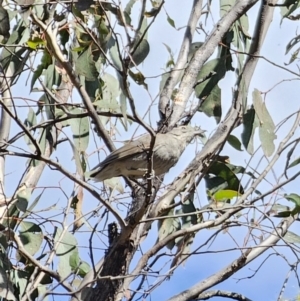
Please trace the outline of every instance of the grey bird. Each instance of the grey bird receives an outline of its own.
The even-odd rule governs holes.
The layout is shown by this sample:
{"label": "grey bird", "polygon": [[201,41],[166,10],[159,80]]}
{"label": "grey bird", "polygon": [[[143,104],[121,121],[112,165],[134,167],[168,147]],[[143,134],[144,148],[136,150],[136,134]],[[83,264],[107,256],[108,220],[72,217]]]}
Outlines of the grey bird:
{"label": "grey bird", "polygon": [[[113,152],[103,161],[92,169],[89,173],[89,177],[98,182],[114,177],[123,176],[138,178],[142,178],[147,173],[147,153],[150,149],[151,136],[147,134],[139,138],[126,144]],[[156,177],[169,171],[170,168],[176,164],[186,147],[196,135],[203,136],[204,131],[198,128],[194,128],[188,125],[186,126],[180,126],[173,129],[169,132],[164,134],[158,133],[156,136],[155,143],[153,149],[153,169]]]}

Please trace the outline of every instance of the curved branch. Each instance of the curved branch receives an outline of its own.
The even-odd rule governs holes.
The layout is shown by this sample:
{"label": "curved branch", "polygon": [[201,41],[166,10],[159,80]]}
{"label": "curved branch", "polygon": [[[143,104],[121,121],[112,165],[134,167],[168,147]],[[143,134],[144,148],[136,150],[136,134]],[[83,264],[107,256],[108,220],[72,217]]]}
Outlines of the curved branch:
{"label": "curved branch", "polygon": [[212,291],[208,291],[197,296],[197,299],[204,300],[205,300],[209,299],[213,297],[217,297],[222,296],[220,297],[228,298],[240,301],[252,301],[252,299],[250,299],[243,295],[235,292],[220,290],[210,290]]}

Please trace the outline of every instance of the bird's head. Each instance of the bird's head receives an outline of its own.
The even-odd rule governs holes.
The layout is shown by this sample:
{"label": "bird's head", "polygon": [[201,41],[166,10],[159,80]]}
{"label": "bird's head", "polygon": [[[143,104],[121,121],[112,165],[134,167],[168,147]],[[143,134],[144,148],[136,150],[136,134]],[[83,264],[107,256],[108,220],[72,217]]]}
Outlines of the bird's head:
{"label": "bird's head", "polygon": [[192,140],[194,136],[205,136],[203,135],[205,131],[200,129],[199,127],[193,127],[190,125],[183,125],[173,128],[170,132],[170,133],[179,138],[182,138],[191,141],[191,138]]}

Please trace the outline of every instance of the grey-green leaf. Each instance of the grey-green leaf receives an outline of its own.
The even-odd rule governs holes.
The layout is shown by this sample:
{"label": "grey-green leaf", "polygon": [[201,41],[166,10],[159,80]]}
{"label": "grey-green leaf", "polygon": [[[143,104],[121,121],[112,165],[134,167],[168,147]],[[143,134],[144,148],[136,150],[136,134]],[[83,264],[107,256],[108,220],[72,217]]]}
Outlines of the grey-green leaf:
{"label": "grey-green leaf", "polygon": [[243,125],[242,142],[244,146],[249,154],[253,154],[254,150],[254,143],[253,141],[255,130],[259,125],[259,122],[254,110],[253,106],[244,114],[243,121]]}
{"label": "grey-green leaf", "polygon": [[91,47],[89,47],[82,53],[81,53],[77,60],[75,62],[75,69],[78,74],[84,76],[87,81],[93,81],[97,78],[99,74],[97,70],[95,61],[94,61],[92,52]]}
{"label": "grey-green leaf", "polygon": [[[160,241],[167,237],[169,235],[176,231],[180,230],[181,226],[179,218],[165,218],[167,219],[159,220],[158,223],[158,241]],[[168,249],[172,249],[175,245],[175,241],[173,240],[166,245]],[[168,213],[167,215],[174,215],[174,209],[171,209]]]}
{"label": "grey-green leaf", "polygon": [[[78,152],[84,152],[88,146],[89,142],[89,121],[88,117],[84,117],[80,118],[74,118],[70,119],[71,131],[72,129],[74,144]],[[80,114],[84,112],[81,108],[76,108],[69,112],[75,114]]]}
{"label": "grey-green leaf", "polygon": [[43,241],[43,234],[41,228],[37,225],[31,222],[22,221],[20,224],[21,228],[19,236],[27,252],[31,255],[35,255],[39,250]]}
{"label": "grey-green leaf", "polygon": [[227,139],[228,143],[234,148],[239,151],[242,151],[241,144],[240,140],[235,136],[233,135],[229,135]]}
{"label": "grey-green leaf", "polygon": [[73,254],[74,252],[78,252],[77,246],[77,242],[75,238],[72,234],[67,231],[62,235],[63,232],[62,229],[56,228],[55,230],[54,237],[54,241],[56,249],[56,255],[58,256],[59,260],[58,267],[58,271],[61,277],[64,278],[68,276],[72,273],[72,268],[70,264],[70,258]]}
{"label": "grey-green leaf", "polygon": [[195,92],[197,97],[200,98],[204,98],[208,97],[217,84],[224,76],[226,72],[225,60],[222,58],[217,58],[208,62],[203,66],[198,75],[197,79],[200,83],[195,87]]}
{"label": "grey-green leaf", "polygon": [[289,243],[295,243],[300,244],[300,236],[291,231],[289,231],[285,234],[284,239],[285,241]]}
{"label": "grey-green leaf", "polygon": [[264,154],[268,157],[272,155],[275,149],[275,146],[274,141],[277,137],[275,133],[275,125],[267,109],[265,104],[262,99],[260,92],[256,89],[255,88],[252,95],[253,97],[253,104],[257,117],[258,115],[259,123],[259,135],[261,144]]}
{"label": "grey-green leaf", "polygon": [[214,86],[212,90],[206,99],[204,100],[199,108],[199,111],[203,112],[209,117],[214,117],[217,123],[219,123],[221,118],[222,113],[221,100],[221,90],[217,84],[216,86]]}
{"label": "grey-green leaf", "polygon": [[137,48],[136,48],[134,52],[131,56],[133,62],[130,63],[130,67],[137,66],[143,62],[145,60],[148,55],[150,51],[150,46],[147,40],[145,39],[143,39],[139,44]]}

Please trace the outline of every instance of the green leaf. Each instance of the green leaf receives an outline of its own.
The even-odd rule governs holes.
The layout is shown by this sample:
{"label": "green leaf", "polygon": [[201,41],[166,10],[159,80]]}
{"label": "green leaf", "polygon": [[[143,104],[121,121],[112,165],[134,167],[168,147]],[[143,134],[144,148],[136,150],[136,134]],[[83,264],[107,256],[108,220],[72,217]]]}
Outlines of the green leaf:
{"label": "green leaf", "polygon": [[289,207],[285,205],[278,204],[274,204],[271,208],[271,210],[278,211],[276,212],[280,211],[284,211],[282,210],[286,211],[290,210],[290,207]]}
{"label": "green leaf", "polygon": [[[218,186],[218,190],[223,189],[221,190],[226,189],[235,191],[239,191],[239,193],[243,194],[244,192],[243,188],[239,180],[235,174],[231,169],[231,166],[227,166],[227,164],[223,162],[217,161],[215,161],[211,166],[208,171],[208,174],[212,174],[219,178],[219,185],[223,183],[225,184],[222,188]],[[208,189],[213,189],[217,187],[216,183],[214,183],[214,186],[208,186],[207,185]],[[214,190],[213,193],[217,192],[217,190]]]}
{"label": "green leaf", "polygon": [[287,217],[291,215],[292,214],[290,209],[291,208],[285,205],[278,204],[274,204],[271,208],[268,213],[269,216],[280,217]]}
{"label": "green leaf", "polygon": [[280,212],[277,214],[273,216],[277,217],[284,218],[288,217],[292,215],[291,211],[283,211],[281,212]]}
{"label": "green leaf", "polygon": [[102,18],[99,24],[99,29],[98,27],[100,34],[104,35],[108,35],[110,33],[110,29],[107,27],[106,23]]}
{"label": "green leaf", "polygon": [[191,247],[191,246],[193,243],[195,237],[195,233],[191,233],[181,238],[183,239],[178,240],[176,244],[177,248],[176,256],[175,256],[173,261],[171,265],[171,267],[173,267],[178,264],[184,264],[188,258],[190,253]]}
{"label": "green leaf", "polygon": [[241,196],[241,195],[238,191],[230,190],[218,190],[213,196],[213,197],[215,201],[219,201],[230,200],[235,197]]}
{"label": "green leaf", "polygon": [[106,73],[101,77],[103,84],[102,91],[98,93],[97,98],[101,100],[94,101],[96,102],[92,103],[96,106],[97,106],[100,111],[109,112],[120,112],[120,106],[118,102],[117,103],[117,98],[120,94],[120,88],[119,83],[117,79],[111,75],[107,73]]}
{"label": "green leaf", "polygon": [[299,164],[300,162],[300,157],[298,157],[298,158],[293,161],[293,162],[289,164],[288,169],[293,167]]}
{"label": "green leaf", "polygon": [[84,51],[85,47],[81,46],[80,47],[76,47],[72,48],[72,50],[73,52],[78,53]]}
{"label": "green leaf", "polygon": [[24,63],[27,59],[29,57],[29,53],[26,47],[15,47],[17,46],[8,47],[7,45],[20,45],[22,38],[26,37],[26,40],[23,42],[26,42],[28,38],[27,35],[29,33],[29,29],[23,26],[19,26],[16,30],[13,30],[7,42],[5,47],[4,46],[1,54],[0,61],[2,67],[3,73],[9,68],[11,82],[14,82],[15,77],[19,75],[23,70],[25,65]]}
{"label": "green leaf", "polygon": [[131,25],[131,12],[133,5],[138,1],[136,0],[129,0],[124,10],[125,20],[127,25]]}
{"label": "green leaf", "polygon": [[146,58],[148,55],[150,51],[150,46],[147,40],[145,39],[143,39],[139,44],[137,48],[135,49],[134,53],[131,54],[131,58],[132,58],[130,65],[129,65],[130,67],[137,66],[143,62]]}
{"label": "green leaf", "polygon": [[223,17],[231,8],[235,3],[235,0],[220,0],[220,16]]}
{"label": "green leaf", "polygon": [[34,200],[26,210],[21,216],[22,219],[26,218],[27,216],[31,214],[34,208],[39,202],[40,199],[44,192],[44,189]]}
{"label": "green leaf", "polygon": [[[26,291],[26,288],[28,284],[29,275],[30,276],[33,274],[26,271],[20,270],[12,270],[11,276],[12,280],[14,283],[18,288],[18,294],[19,296],[23,295]],[[8,299],[3,299],[6,300]]]}
{"label": "green leaf", "polygon": [[[238,55],[238,58],[241,64],[240,66],[242,66],[244,62],[244,59],[245,55],[241,53],[243,52],[246,53],[248,53],[250,49],[250,43],[252,38],[249,33],[249,19],[247,15],[248,14],[243,14],[237,21],[240,37],[241,42],[242,42],[239,50],[240,52]],[[242,68],[239,69],[242,70]]]}
{"label": "green leaf", "polygon": [[[73,138],[74,144],[78,152],[84,152],[88,146],[89,142],[89,118],[87,117],[84,117],[80,118],[71,118],[69,122],[70,122],[71,128],[73,134]],[[80,114],[84,112],[83,109],[77,108],[75,108],[70,111],[70,113],[75,114]]]}
{"label": "green leaf", "polygon": [[47,45],[46,40],[41,39],[41,38],[36,37],[33,39],[29,39],[27,42],[28,47],[34,50],[38,50],[36,49],[42,46],[46,47],[45,46]]}
{"label": "green leaf", "polygon": [[64,278],[68,276],[72,273],[72,268],[70,264],[70,260],[71,256],[74,256],[73,253],[78,252],[77,246],[77,242],[74,236],[70,233],[66,231],[64,232],[60,229],[56,227],[55,229],[54,238],[54,242],[56,249],[56,255],[58,256],[59,260],[58,267],[58,271],[61,277]]}
{"label": "green leaf", "polygon": [[74,3],[76,7],[79,11],[84,11],[89,9],[91,5],[95,4],[94,3],[93,0],[80,0],[82,1],[78,1],[74,2]]}
{"label": "green leaf", "polygon": [[241,144],[241,143],[237,137],[233,135],[229,135],[227,138],[228,143],[234,148],[239,151],[242,151]]}
{"label": "green leaf", "polygon": [[205,178],[205,184],[207,189],[206,193],[207,192],[208,199],[211,199],[214,194],[215,193],[220,190],[222,190],[228,188],[228,185],[226,181],[224,178],[217,176],[211,176],[205,175],[204,180]]}
{"label": "green leaf", "polygon": [[86,81],[85,79],[84,85],[85,83],[85,88],[92,102],[94,102],[96,97],[97,91],[99,88],[100,84],[100,80],[98,79],[97,79],[93,81]]}
{"label": "green leaf", "polygon": [[117,44],[114,38],[112,36],[108,43],[109,52],[110,56],[115,68],[120,71],[123,70],[120,53],[119,52]]}
{"label": "green leaf", "polygon": [[75,71],[80,75],[84,76],[86,81],[92,81],[96,80],[99,74],[96,67],[95,62],[93,58],[93,54],[91,48],[91,46],[88,46],[85,51],[79,55],[78,59],[75,62]]}
{"label": "green leaf", "polygon": [[90,265],[87,262],[83,261],[82,261],[78,268],[77,273],[80,277],[84,278],[86,275],[91,269]]}
{"label": "green leaf", "polygon": [[274,141],[277,137],[275,133],[275,125],[262,99],[260,92],[256,89],[255,88],[252,95],[253,97],[253,104],[256,114],[258,117],[260,123],[259,128],[259,135],[261,144],[264,154],[268,157],[272,155],[275,149],[275,146]]}
{"label": "green leaf", "polygon": [[[166,219],[162,219],[158,220],[158,241],[160,241],[162,240],[171,234],[181,229],[181,226],[179,218],[164,218]],[[175,241],[173,240],[166,245],[167,248],[171,250],[175,245]],[[171,209],[165,216],[170,216],[174,215],[174,209]]]}
{"label": "green leaf", "polygon": [[287,231],[287,232],[284,236],[284,240],[289,243],[295,243],[300,244],[300,236],[291,231]]}
{"label": "green leaf", "polygon": [[226,69],[225,62],[223,58],[217,58],[208,62],[203,66],[198,75],[197,80],[201,82],[195,87],[195,92],[197,97],[202,99],[208,97],[209,95],[216,86],[219,81],[224,77],[226,73]]}
{"label": "green leaf", "polygon": [[37,123],[36,117],[35,113],[31,107],[29,107],[29,109],[27,117],[24,122],[24,123],[27,127],[31,127],[36,125]]}
{"label": "green leaf", "polygon": [[283,19],[289,17],[299,6],[300,8],[300,2],[297,0],[286,0],[284,3],[285,7],[281,7],[281,13],[282,17],[281,24]]}
{"label": "green leaf", "polygon": [[212,90],[208,96],[202,103],[199,109],[200,112],[204,112],[208,117],[213,117],[215,118],[217,123],[219,123],[221,118],[222,113],[221,100],[221,90],[217,84]]}
{"label": "green leaf", "polygon": [[[197,210],[196,209],[193,202],[194,200],[194,195],[191,195],[189,199],[182,203],[182,207],[181,210],[176,211],[176,214],[184,213],[185,214],[189,213],[193,213]],[[197,218],[195,214],[191,214],[191,215],[184,216],[180,219],[182,219],[182,228],[188,228],[192,225],[198,224],[197,223]]]}
{"label": "green leaf", "polygon": [[[176,210],[176,215],[186,214],[195,212],[197,210],[196,209],[193,202],[194,198],[194,195],[190,195],[192,196],[184,202],[181,206],[181,209]],[[182,225],[182,229],[188,228],[193,225],[197,224],[197,216],[194,214],[190,214],[192,215],[185,215],[181,217]],[[184,238],[185,237],[179,237],[175,239],[176,246],[177,245],[179,245]]]}
{"label": "green leaf", "polygon": [[235,71],[235,67],[234,69],[232,65],[233,62],[231,50],[230,50],[232,46],[231,44],[233,40],[234,36],[234,34],[232,30],[229,30],[224,36],[219,46],[218,47],[218,57],[222,60],[225,67],[226,71]]}
{"label": "green leaf", "polygon": [[243,125],[242,142],[244,146],[249,154],[253,154],[254,150],[253,137],[254,139],[255,129],[259,126],[259,122],[254,110],[253,106],[244,114],[243,121]]}
{"label": "green leaf", "polygon": [[71,265],[72,270],[76,270],[76,267],[77,269],[80,263],[80,259],[78,251],[74,251],[74,253],[73,251],[69,259],[70,267]]}
{"label": "green leaf", "polygon": [[31,194],[31,189],[27,188],[23,188],[25,189],[20,189],[17,194],[17,200],[16,205],[19,210],[23,212],[25,212],[27,208]]}
{"label": "green leaf", "polygon": [[[180,263],[184,263],[188,257],[190,253],[190,249],[193,242],[194,241],[195,233],[191,233],[191,234],[176,238],[175,241],[177,248],[176,256],[175,257],[171,265],[171,267]],[[196,211],[196,209],[194,205],[194,194],[191,194],[189,198],[183,203],[181,208],[182,209],[176,210],[176,214],[183,214],[192,213]],[[185,215],[181,217],[182,223],[182,229],[189,228],[193,225],[197,224],[198,220],[197,221],[197,217],[194,213],[190,215]]]}
{"label": "green leaf", "polygon": [[[47,129],[43,129],[39,130],[41,131],[39,135],[38,142],[38,144],[42,154],[45,154],[45,152],[47,144],[47,136],[49,133],[49,128],[45,128]],[[42,117],[41,124],[44,121]],[[37,160],[36,160],[36,161],[40,162]]]}
{"label": "green leaf", "polygon": [[31,222],[27,222],[23,221],[20,224],[21,228],[19,236],[24,246],[24,247],[29,254],[33,256],[34,255],[39,251],[43,241],[43,234],[41,228],[37,225]]}
{"label": "green leaf", "polygon": [[[60,86],[61,80],[61,76],[57,71],[55,66],[52,62],[51,66],[50,64],[45,71],[44,77],[45,75],[45,84],[47,88],[51,91],[53,90],[53,86]],[[51,103],[48,104],[53,104],[54,102],[54,100],[53,99]]]}
{"label": "green leaf", "polygon": [[81,277],[83,278],[90,270],[91,269],[88,263],[80,259],[79,254],[78,252],[73,252],[71,256],[70,257],[70,265],[72,269],[73,272],[77,274]]}
{"label": "green leaf", "polygon": [[25,27],[27,28],[23,31],[22,36],[19,42],[19,45],[27,44],[25,43],[30,39],[31,33],[29,29],[29,27]]}
{"label": "green leaf", "polygon": [[170,25],[174,28],[176,29],[175,23],[173,19],[171,18],[170,17],[167,13],[167,20]]}
{"label": "green leaf", "polygon": [[292,201],[296,206],[296,207],[300,208],[300,196],[298,194],[292,193],[287,195],[286,193],[284,196],[288,201]]}

